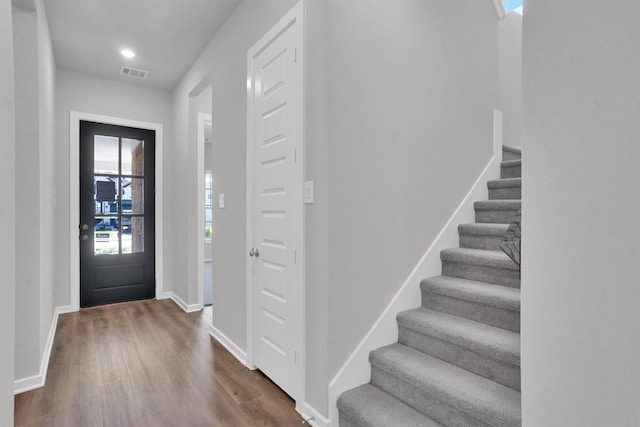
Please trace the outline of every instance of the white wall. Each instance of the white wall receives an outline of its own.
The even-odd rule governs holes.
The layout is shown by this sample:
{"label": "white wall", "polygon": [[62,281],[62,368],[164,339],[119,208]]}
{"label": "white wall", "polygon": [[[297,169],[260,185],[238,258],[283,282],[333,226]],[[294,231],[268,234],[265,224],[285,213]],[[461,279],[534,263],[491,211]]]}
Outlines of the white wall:
{"label": "white wall", "polygon": [[328,354],[331,350],[328,339],[329,317],[328,303],[329,285],[329,255],[328,251],[329,231],[328,213],[329,203],[328,151],[329,137],[329,88],[328,71],[329,67],[328,24],[329,1],[306,1],[305,22],[306,29],[305,112],[305,180],[315,181],[314,204],[305,206],[305,243],[306,329],[305,333],[306,355],[306,399],[310,406],[319,411],[319,415],[326,417],[328,413]]}
{"label": "white wall", "polygon": [[[195,191],[195,165],[188,162],[195,161],[195,145],[189,137],[189,115],[190,93],[210,79],[212,86],[214,127],[213,168],[216,191],[215,200],[220,192],[226,194],[226,209],[218,209],[214,203],[215,235],[213,242],[213,280],[215,284],[213,298],[216,303],[213,318],[214,325],[241,348],[246,348],[246,311],[245,244],[246,240],[245,207],[246,170],[245,166],[246,78],[246,55],[249,48],[292,7],[295,1],[289,0],[258,2],[246,0],[237,7],[207,46],[201,55],[173,92],[175,134],[175,144],[167,150],[166,156],[175,159],[173,177],[181,188],[180,203],[184,203],[185,211],[195,212],[197,208],[188,204],[188,200],[196,200],[189,193]],[[175,279],[187,277],[195,271],[195,261],[187,256],[189,249],[187,233],[177,241]],[[196,303],[197,283],[193,282],[178,290],[179,296],[190,304]]]}
{"label": "white wall", "polygon": [[[316,202],[306,206],[306,399],[322,416],[327,414],[327,384],[413,268],[492,154],[492,109],[498,105],[498,22],[491,2],[466,1],[450,4],[409,0],[382,4],[356,0],[347,2],[330,0],[306,2],[307,48],[305,126],[306,145],[305,178],[316,182]],[[214,274],[214,326],[242,349],[246,347],[245,243],[245,189],[246,51],[296,2],[284,1],[264,5],[245,0],[236,9],[174,91],[175,153],[167,154],[176,160],[179,170],[194,170],[188,159],[194,147],[188,145],[189,94],[207,79],[213,84],[214,146],[213,159],[216,194],[226,194],[227,208],[214,210],[216,226],[213,244]],[[174,275],[184,277],[194,268],[184,257]],[[186,254],[188,242],[185,237],[175,252]]]}
{"label": "white wall", "polygon": [[504,144],[516,147],[522,147],[522,23],[523,19],[521,15],[515,12],[510,12],[499,22],[500,63],[500,109],[503,113],[503,134]]}
{"label": "white wall", "polygon": [[522,376],[523,426],[636,426],[640,424],[640,236],[639,210],[640,156],[640,3],[634,0],[619,0],[614,3],[595,0],[538,0],[525,3],[523,49],[525,141],[523,200],[522,329]]}
{"label": "white wall", "polygon": [[[56,196],[55,235],[55,279],[54,300],[55,306],[64,306],[70,304],[69,285],[69,238],[71,230],[69,230],[69,190],[70,174],[79,172],[69,170],[69,127],[70,111],[74,111],[163,124],[164,142],[165,146],[171,145],[171,105],[170,92],[88,76],[59,68],[56,76],[55,169]],[[182,227],[172,222],[180,218],[177,214],[182,211],[172,195],[177,191],[166,171],[173,160],[165,154],[164,161],[165,180],[163,180],[164,198],[163,218],[165,226],[164,231],[164,270],[165,278],[172,271],[173,247],[172,238]],[[173,283],[165,279],[164,284],[165,290],[171,291]]]}
{"label": "white wall", "polygon": [[[0,246],[0,274],[2,274],[2,286],[0,286],[0,322],[3,326],[0,330],[0,426],[13,426],[14,400],[13,396],[14,384],[14,353],[15,331],[15,249],[13,244],[15,233],[15,211],[11,209],[0,209],[0,221],[3,225],[3,240],[8,243]],[[3,0],[0,3],[0,55],[3,59],[0,63],[0,128],[4,134],[0,140],[0,192],[3,202],[7,206],[13,206],[15,202],[15,105],[12,14],[11,1]]]}
{"label": "white wall", "polygon": [[39,128],[38,43],[37,18],[35,11],[20,9],[14,6],[13,13],[15,81],[16,101],[16,157],[15,206],[17,235],[15,241],[16,263],[16,322],[15,371],[16,379],[32,376],[38,374],[40,362],[40,253],[39,249],[40,235],[40,206],[39,189],[40,185]]}
{"label": "white wall", "polygon": [[53,303],[54,273],[54,259],[55,253],[54,242],[55,226],[54,217],[56,205],[55,196],[55,164],[54,160],[55,146],[55,78],[57,70],[46,12],[44,0],[35,0],[37,15],[38,37],[38,76],[39,98],[38,106],[39,116],[39,159],[40,169],[39,173],[40,223],[40,339],[40,355],[44,352],[49,333],[55,307]]}
{"label": "white wall", "polygon": [[329,224],[328,373],[332,378],[389,302],[452,214],[492,155],[492,111],[498,104],[498,19],[491,1],[464,0],[444,2],[435,0],[407,0],[384,2],[329,0],[329,146],[328,159]]}
{"label": "white wall", "polygon": [[54,103],[55,95],[54,84],[56,68],[43,0],[33,2],[21,1],[19,7],[13,7],[14,30],[16,103],[16,230],[20,231],[16,237],[16,352],[15,379],[21,379],[39,374],[53,316],[52,296],[53,280],[53,237],[54,233],[53,178],[53,165]]}
{"label": "white wall", "polygon": [[[246,55],[249,48],[295,4],[296,0],[285,0],[266,4],[247,1],[241,3],[209,44],[174,92],[175,146],[166,155],[175,159],[174,175],[184,188],[188,188],[187,181],[195,179],[177,171],[194,171],[196,167],[187,163],[187,153],[196,149],[188,141],[189,99],[193,90],[210,80],[212,85],[214,127],[211,151],[214,180],[214,234],[212,256],[214,264],[213,273],[214,326],[242,349],[246,349],[246,305],[245,248],[246,180],[245,157],[246,139],[245,135],[246,109]],[[326,405],[326,322],[307,322],[308,389],[312,389],[320,408]],[[307,308],[315,315],[326,317],[326,298],[310,299],[317,294],[326,294],[326,281],[321,288],[310,286]],[[196,266],[190,264],[186,256],[176,259],[175,277],[186,277]],[[225,193],[228,206],[219,210],[215,202],[219,193]],[[186,254],[188,242],[184,236],[176,254]],[[178,294],[185,299],[195,294],[193,289],[179,289]],[[316,193],[316,207],[327,194],[325,187]],[[326,49],[326,38],[313,43],[319,49]],[[326,8],[326,2],[314,2],[307,7]],[[326,270],[307,270],[317,272],[326,277]],[[321,68],[327,65],[320,60],[317,65]],[[327,232],[318,234],[321,239]],[[183,193],[177,196],[187,199]],[[320,25],[326,26],[326,19]],[[196,303],[195,298],[188,303]],[[325,332],[315,333],[319,329]]]}

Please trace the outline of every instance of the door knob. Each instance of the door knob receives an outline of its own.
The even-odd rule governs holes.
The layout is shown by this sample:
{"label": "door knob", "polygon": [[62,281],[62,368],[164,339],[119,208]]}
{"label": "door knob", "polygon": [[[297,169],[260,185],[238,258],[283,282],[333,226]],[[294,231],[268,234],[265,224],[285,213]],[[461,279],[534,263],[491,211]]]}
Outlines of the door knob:
{"label": "door knob", "polygon": [[249,252],[249,254],[252,258],[255,254],[255,249],[252,248]]}
{"label": "door knob", "polygon": [[257,259],[259,257],[259,253],[258,249],[254,249],[254,255]]}

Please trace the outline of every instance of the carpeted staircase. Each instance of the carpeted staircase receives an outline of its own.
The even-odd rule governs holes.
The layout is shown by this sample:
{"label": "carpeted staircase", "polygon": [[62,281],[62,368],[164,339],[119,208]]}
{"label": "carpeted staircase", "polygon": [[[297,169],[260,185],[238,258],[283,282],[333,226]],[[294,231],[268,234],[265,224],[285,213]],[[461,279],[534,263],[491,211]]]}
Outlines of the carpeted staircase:
{"label": "carpeted staircase", "polygon": [[388,426],[521,426],[520,381],[520,269],[498,246],[521,205],[521,161],[516,159],[501,162],[501,179],[488,182],[489,200],[475,202],[476,223],[459,225],[460,247],[441,251],[442,275],[421,281],[422,307],[397,314],[399,338],[397,343],[378,349],[370,353],[371,379],[369,383],[343,393],[337,402],[341,427]]}

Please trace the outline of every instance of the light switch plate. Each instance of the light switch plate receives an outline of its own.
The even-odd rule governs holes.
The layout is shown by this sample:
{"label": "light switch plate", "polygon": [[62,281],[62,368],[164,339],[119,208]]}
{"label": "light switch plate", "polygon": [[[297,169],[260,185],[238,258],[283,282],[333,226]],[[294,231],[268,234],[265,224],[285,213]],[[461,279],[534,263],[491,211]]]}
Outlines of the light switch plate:
{"label": "light switch plate", "polygon": [[219,208],[223,209],[224,207],[225,209],[225,194],[219,194]]}
{"label": "light switch plate", "polygon": [[305,204],[310,204],[314,203],[314,181],[306,181],[304,184],[304,200]]}

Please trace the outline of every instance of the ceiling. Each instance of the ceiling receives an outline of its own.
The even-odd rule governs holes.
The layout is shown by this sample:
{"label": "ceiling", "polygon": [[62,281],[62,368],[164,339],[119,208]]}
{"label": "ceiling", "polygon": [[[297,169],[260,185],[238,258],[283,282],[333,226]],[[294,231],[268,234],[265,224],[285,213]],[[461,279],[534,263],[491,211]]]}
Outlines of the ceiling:
{"label": "ceiling", "polygon": [[[241,0],[47,0],[45,4],[57,65],[62,68],[87,74],[168,90],[173,89],[191,66],[218,29]],[[144,80],[119,74],[123,65],[145,71],[149,74]],[[123,49],[130,49],[137,55],[129,60],[119,53]]]}

